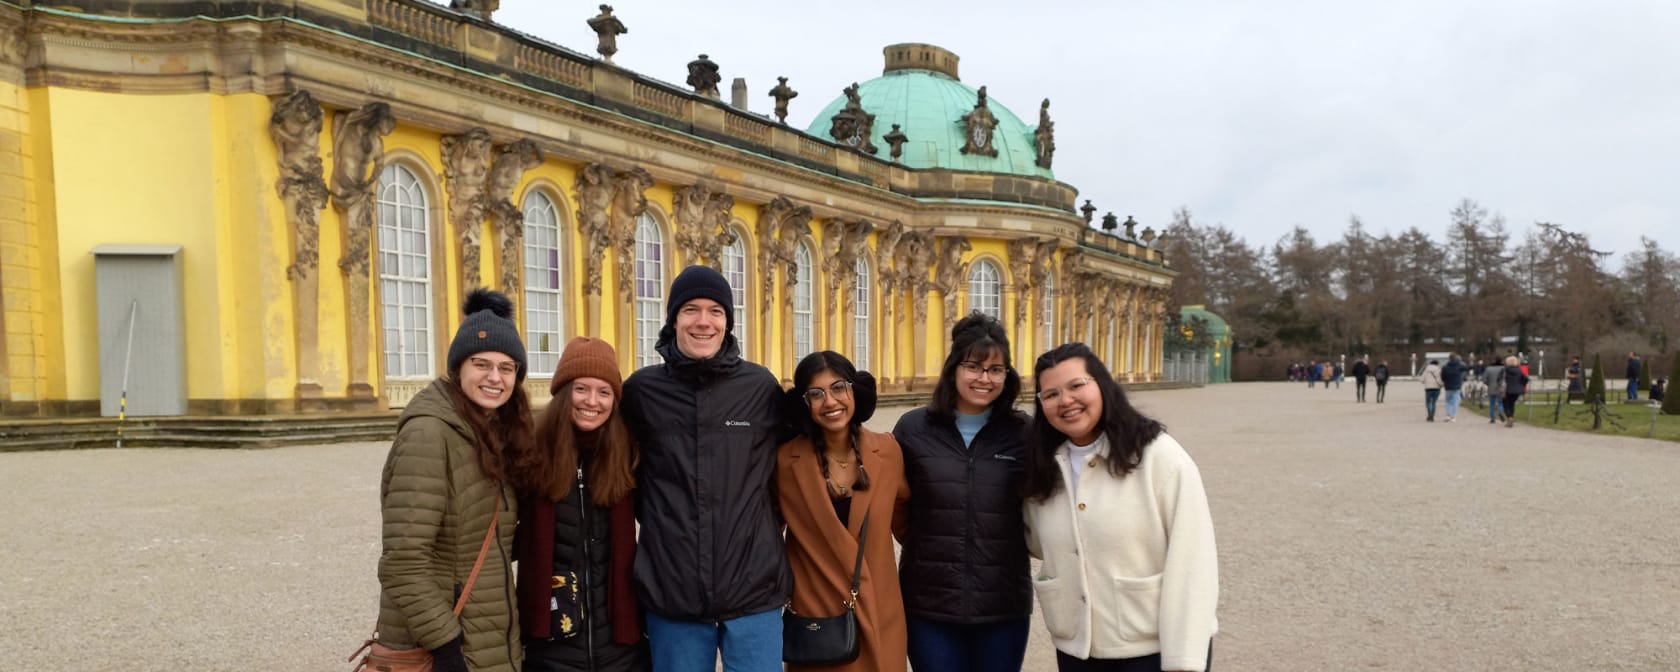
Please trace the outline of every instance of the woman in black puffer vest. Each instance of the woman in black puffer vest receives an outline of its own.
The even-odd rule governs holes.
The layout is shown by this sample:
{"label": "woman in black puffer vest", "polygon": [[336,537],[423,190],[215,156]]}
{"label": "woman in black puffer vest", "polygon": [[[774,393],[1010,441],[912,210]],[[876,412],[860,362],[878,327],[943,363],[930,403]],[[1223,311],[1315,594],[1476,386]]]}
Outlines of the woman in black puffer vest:
{"label": "woman in black puffer vest", "polygon": [[892,432],[903,450],[906,478],[911,491],[907,524],[896,532],[903,546],[899,572],[906,612],[910,663],[916,672],[1014,672],[1021,669],[1028,637],[1032,598],[1020,492],[1028,417],[1013,408],[1020,391],[1020,375],[1011,367],[1008,336],[997,319],[976,312],[955,324],[951,347],[930,405],[905,414]]}
{"label": "woman in black puffer vest", "polygon": [[547,489],[522,494],[516,544],[520,560],[518,598],[525,653],[524,672],[593,671],[638,672],[650,669],[647,645],[643,638],[631,574],[635,544],[633,501],[636,449],[618,410],[622,383],[613,348],[601,339],[579,337],[568,343],[550,386],[553,396],[537,426],[537,446],[546,452]]}

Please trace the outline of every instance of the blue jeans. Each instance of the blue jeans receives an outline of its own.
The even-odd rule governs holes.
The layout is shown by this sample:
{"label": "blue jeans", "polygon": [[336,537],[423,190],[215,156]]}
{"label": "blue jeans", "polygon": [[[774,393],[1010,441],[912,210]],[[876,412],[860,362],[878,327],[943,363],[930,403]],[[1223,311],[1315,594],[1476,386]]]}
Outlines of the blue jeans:
{"label": "blue jeans", "polygon": [[647,613],[647,627],[653,667],[661,672],[714,672],[720,650],[725,672],[780,672],[782,668],[782,609],[775,609],[719,622],[670,620],[651,613]]}
{"label": "blue jeans", "polygon": [[1488,396],[1489,401],[1488,405],[1488,409],[1490,420],[1497,420],[1502,408],[1503,402],[1503,395],[1502,391],[1494,390],[1490,390]]}
{"label": "blue jeans", "polygon": [[1448,418],[1454,418],[1457,413],[1462,395],[1462,389],[1457,390],[1446,390],[1445,397],[1445,413]]}
{"label": "blue jeans", "polygon": [[1425,401],[1428,419],[1432,420],[1434,418],[1438,399],[1440,394],[1440,388],[1425,389]]}
{"label": "blue jeans", "polygon": [[1021,670],[1027,645],[1030,626],[1030,618],[983,624],[954,624],[907,616],[908,656],[913,672],[1017,672]]}
{"label": "blue jeans", "polygon": [[1630,378],[1627,383],[1627,400],[1637,400],[1638,396],[1638,378]]}

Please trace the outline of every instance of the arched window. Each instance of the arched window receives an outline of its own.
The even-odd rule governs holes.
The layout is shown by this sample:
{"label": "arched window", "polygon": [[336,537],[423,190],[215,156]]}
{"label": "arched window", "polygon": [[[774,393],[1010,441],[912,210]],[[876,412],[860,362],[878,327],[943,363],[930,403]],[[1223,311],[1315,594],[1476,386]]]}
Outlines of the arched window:
{"label": "arched window", "polygon": [[989,261],[980,260],[975,262],[970,273],[970,311],[978,311],[1001,320],[1001,276],[996,266]]}
{"label": "arched window", "polygon": [[854,301],[854,350],[853,363],[858,370],[867,370],[871,368],[871,351],[870,347],[871,327],[871,280],[870,267],[867,260],[861,258],[856,261],[855,269],[856,279],[855,283],[856,287]]}
{"label": "arched window", "polygon": [[553,201],[542,192],[532,190],[523,202],[525,251],[524,300],[526,319],[525,345],[528,351],[528,369],[533,377],[549,377],[556,368],[564,344],[562,340],[564,315],[562,308],[560,229],[559,213]]}
{"label": "arched window", "polygon": [[660,363],[661,357],[655,350],[659,334],[665,322],[663,308],[666,283],[664,276],[663,233],[658,221],[650,214],[644,212],[638,219],[634,242],[635,304],[635,329],[638,367]]}
{"label": "arched window", "polygon": [[734,311],[732,332],[743,356],[747,354],[747,320],[748,310],[747,289],[748,285],[747,256],[745,244],[738,233],[735,241],[724,248],[722,261],[723,265],[723,273],[731,288]]}
{"label": "arched window", "polygon": [[814,350],[812,343],[814,334],[813,295],[814,275],[812,271],[813,258],[809,248],[804,242],[800,242],[796,249],[795,258],[796,271],[793,292],[794,332],[794,346],[793,355],[796,362]]}
{"label": "arched window", "polygon": [[386,377],[398,379],[428,379],[433,377],[432,294],[428,193],[414,173],[402,164],[390,163],[381,172],[377,211],[381,310]]}
{"label": "arched window", "polygon": [[1060,344],[1056,340],[1055,320],[1055,307],[1056,297],[1053,274],[1047,273],[1044,278],[1042,289],[1042,341],[1039,345],[1039,350],[1044,353]]}

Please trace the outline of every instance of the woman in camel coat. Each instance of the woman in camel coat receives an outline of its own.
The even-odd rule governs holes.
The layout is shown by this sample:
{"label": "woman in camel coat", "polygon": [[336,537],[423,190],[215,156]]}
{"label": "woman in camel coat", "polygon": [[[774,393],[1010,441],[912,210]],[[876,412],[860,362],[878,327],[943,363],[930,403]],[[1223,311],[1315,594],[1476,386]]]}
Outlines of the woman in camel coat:
{"label": "woman in camel coat", "polygon": [[[825,617],[842,614],[849,600],[860,535],[864,548],[856,612],[861,653],[853,663],[812,669],[878,672],[904,672],[907,668],[907,646],[904,610],[893,547],[894,527],[902,525],[902,506],[909,496],[900,449],[892,435],[872,432],[860,426],[874,411],[876,395],[872,376],[857,371],[847,359],[831,350],[810,354],[798,364],[788,406],[790,424],[802,429],[802,435],[779,448],[776,481],[779,505],[788,528],[787,553],[794,580],[791,606],[800,616]],[[805,669],[791,664],[789,670]]]}

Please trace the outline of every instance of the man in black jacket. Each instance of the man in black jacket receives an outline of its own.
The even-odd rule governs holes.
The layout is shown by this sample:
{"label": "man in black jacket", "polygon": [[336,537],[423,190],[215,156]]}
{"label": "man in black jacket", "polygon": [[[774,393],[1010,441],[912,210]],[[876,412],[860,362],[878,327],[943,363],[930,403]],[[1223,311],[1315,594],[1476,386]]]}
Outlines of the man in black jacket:
{"label": "man in black jacket", "polygon": [[1446,422],[1454,422],[1461,398],[1463,384],[1469,368],[1457,354],[1451,354],[1448,363],[1441,368],[1441,377],[1446,399],[1445,408]]}
{"label": "man in black jacket", "polygon": [[655,670],[714,670],[720,651],[726,669],[748,672],[781,671],[781,607],[788,599],[792,582],[770,489],[775,467],[780,385],[765,367],[743,360],[733,335],[733,295],[723,275],[706,266],[690,266],[673,281],[667,304],[667,320],[655,347],[665,362],[638,369],[624,384],[625,414],[641,450],[637,489],[637,515],[641,528],[634,573],[646,614],[653,666]]}
{"label": "man in black jacket", "polygon": [[1351,372],[1355,379],[1356,383],[1356,399],[1357,403],[1364,403],[1366,400],[1366,392],[1367,378],[1371,372],[1370,368],[1364,358],[1360,358],[1352,368]]}

